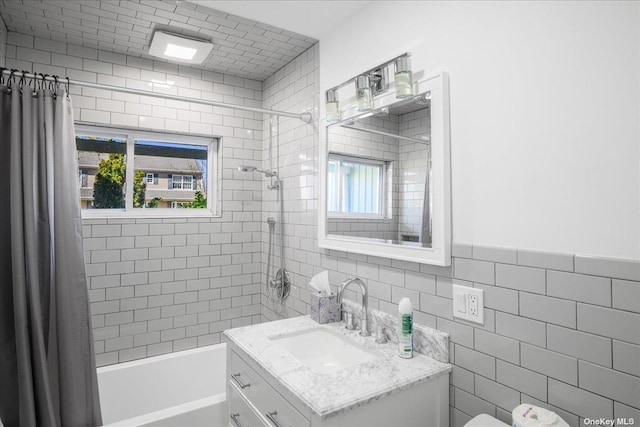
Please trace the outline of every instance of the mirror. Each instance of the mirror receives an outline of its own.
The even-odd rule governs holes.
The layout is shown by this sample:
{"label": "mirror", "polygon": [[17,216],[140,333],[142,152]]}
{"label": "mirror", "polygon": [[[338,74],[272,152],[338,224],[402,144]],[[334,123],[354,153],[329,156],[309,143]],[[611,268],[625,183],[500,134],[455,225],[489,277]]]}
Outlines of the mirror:
{"label": "mirror", "polygon": [[431,247],[431,210],[429,185],[431,124],[430,103],[430,92],[373,111],[352,119],[331,125],[327,129],[328,154],[327,173],[327,210],[326,229],[328,235],[351,236],[395,245],[399,244],[420,247]]}
{"label": "mirror", "polygon": [[392,258],[442,265],[450,265],[450,222],[448,116],[445,110],[444,79],[441,73],[438,78],[430,79],[420,87],[427,89],[417,95],[400,100],[387,96],[378,103],[384,105],[366,113],[353,113],[352,117],[326,126],[321,148],[322,184],[319,245],[323,247]]}

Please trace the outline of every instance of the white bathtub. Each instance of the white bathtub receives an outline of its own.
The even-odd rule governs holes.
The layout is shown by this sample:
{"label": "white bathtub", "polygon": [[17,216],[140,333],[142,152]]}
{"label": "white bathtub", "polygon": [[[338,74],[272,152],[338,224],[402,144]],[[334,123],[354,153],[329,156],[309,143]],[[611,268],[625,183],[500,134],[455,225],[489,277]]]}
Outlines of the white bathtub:
{"label": "white bathtub", "polygon": [[226,425],[226,344],[222,343],[201,348],[173,353],[120,364],[97,368],[101,406],[104,425],[110,427],[154,426],[222,427]]}

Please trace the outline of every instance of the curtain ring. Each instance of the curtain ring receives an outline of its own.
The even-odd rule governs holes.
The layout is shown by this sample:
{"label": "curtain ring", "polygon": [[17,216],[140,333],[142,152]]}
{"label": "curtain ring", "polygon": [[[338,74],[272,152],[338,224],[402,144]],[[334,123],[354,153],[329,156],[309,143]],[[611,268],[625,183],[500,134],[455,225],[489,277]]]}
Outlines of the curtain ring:
{"label": "curtain ring", "polygon": [[58,80],[58,76],[57,75],[53,75],[55,83],[54,84],[54,92],[58,90],[59,86]]}
{"label": "curtain ring", "polygon": [[0,67],[0,85],[4,85],[4,71],[7,69],[4,67]]}
{"label": "curtain ring", "polygon": [[39,73],[40,77],[38,81],[38,90],[42,90],[43,89],[44,75],[43,73]]}
{"label": "curtain ring", "polygon": [[21,76],[18,84],[21,86],[24,84],[25,80],[25,73],[26,73],[23,69],[21,72]]}
{"label": "curtain ring", "polygon": [[11,73],[9,78],[11,83],[11,84],[15,83],[15,73],[19,71],[16,69],[11,69]]}
{"label": "curtain ring", "polygon": [[66,78],[67,81],[66,86],[66,96],[67,100],[70,100],[70,81],[67,75]]}

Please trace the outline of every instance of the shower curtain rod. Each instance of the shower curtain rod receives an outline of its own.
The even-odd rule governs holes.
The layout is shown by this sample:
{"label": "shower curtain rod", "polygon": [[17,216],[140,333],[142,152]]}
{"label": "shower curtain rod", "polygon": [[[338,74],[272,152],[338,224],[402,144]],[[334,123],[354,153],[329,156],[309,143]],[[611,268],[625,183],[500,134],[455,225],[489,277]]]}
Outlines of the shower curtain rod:
{"label": "shower curtain rod", "polygon": [[340,124],[340,126],[345,128],[350,129],[366,132],[379,135],[391,137],[412,142],[430,145],[430,140],[424,140],[408,137],[397,135],[390,133],[369,129],[358,127],[348,124]]}
{"label": "shower curtain rod", "polygon": [[259,113],[275,115],[299,119],[309,124],[312,119],[312,114],[308,112],[298,114],[280,111],[238,105],[208,100],[170,95],[135,89],[124,88],[122,87],[82,81],[76,80],[71,80],[67,78],[62,79],[56,76],[38,74],[22,71],[3,69],[1,74],[9,76],[12,75],[18,78],[22,78],[34,80],[41,80],[54,83],[106,90],[137,95],[146,96],[177,101],[188,102],[200,104],[234,109]]}

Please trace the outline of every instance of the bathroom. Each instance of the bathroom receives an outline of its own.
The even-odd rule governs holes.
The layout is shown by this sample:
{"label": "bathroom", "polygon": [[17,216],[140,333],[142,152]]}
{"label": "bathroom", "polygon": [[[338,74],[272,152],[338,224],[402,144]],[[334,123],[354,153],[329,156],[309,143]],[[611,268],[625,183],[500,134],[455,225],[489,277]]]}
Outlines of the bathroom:
{"label": "bathroom", "polygon": [[[461,427],[483,413],[511,426],[513,409],[524,402],[553,411],[570,426],[594,425],[602,419],[632,426],[640,420],[640,3],[620,1],[567,2],[347,1],[60,1],[0,0],[0,67],[58,76],[62,90],[68,90],[77,135],[120,140],[155,137],[206,148],[207,171],[199,180],[206,197],[206,209],[173,209],[184,201],[169,202],[161,209],[137,209],[130,197],[123,209],[83,209],[81,226],[94,355],[99,377],[120,368],[145,366],[147,360],[171,361],[184,354],[191,360],[178,367],[149,371],[147,379],[131,381],[127,370],[113,381],[116,393],[99,388],[104,425],[218,425],[182,419],[121,421],[181,406],[187,412],[217,405],[225,425],[234,425],[228,410],[225,331],[311,315],[313,277],[327,270],[333,293],[350,277],[359,277],[368,287],[368,309],[397,317],[399,300],[407,296],[412,301],[414,323],[447,335],[447,393],[446,426]],[[357,240],[329,238],[326,206],[327,91],[338,87],[342,109],[354,99],[353,78],[409,53],[415,93],[437,80],[441,122],[429,124],[445,149],[438,152],[443,182],[433,184],[440,197],[432,199],[442,251],[418,262],[391,255],[403,245],[391,245],[377,252]],[[213,42],[213,49],[200,65],[150,56],[150,41],[159,30]],[[454,316],[453,285],[483,290],[483,321],[480,325]],[[19,402],[2,387],[0,417],[4,426],[46,424],[21,422],[11,407]],[[197,396],[203,378],[220,377],[220,388]],[[285,261],[289,286],[281,287],[274,276]],[[360,305],[362,294],[350,285],[344,300]],[[167,184],[152,172],[147,187]],[[161,387],[165,385],[173,401],[163,402]],[[174,372],[181,389],[164,379]],[[20,77],[4,74],[2,86]],[[277,426],[264,416],[257,425]],[[172,177],[171,186],[190,184]],[[373,98],[375,108],[387,94]],[[135,92],[111,90],[104,86],[130,89]],[[121,414],[111,418],[108,407]],[[86,187],[80,170],[79,187]],[[133,187],[133,170],[126,185]],[[357,420],[350,425],[373,425]],[[395,426],[404,427],[401,414]]]}

